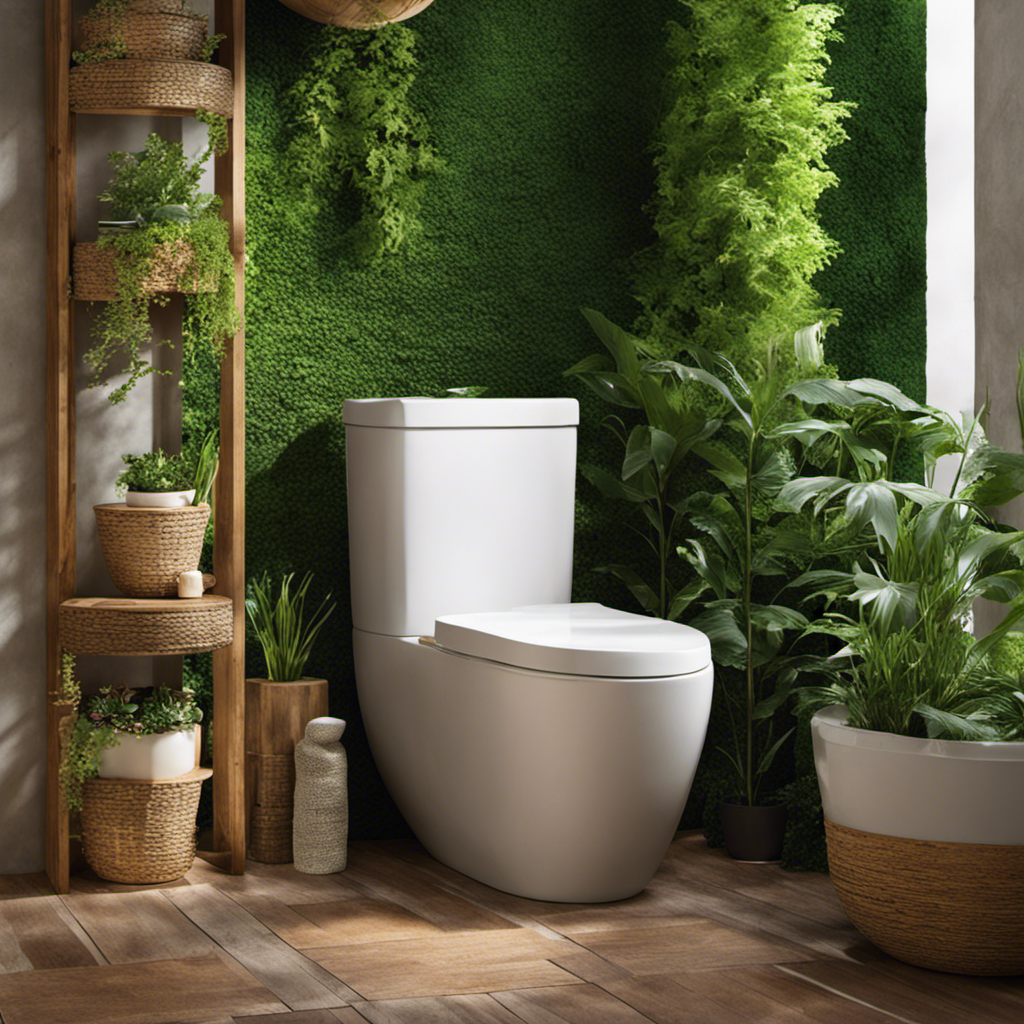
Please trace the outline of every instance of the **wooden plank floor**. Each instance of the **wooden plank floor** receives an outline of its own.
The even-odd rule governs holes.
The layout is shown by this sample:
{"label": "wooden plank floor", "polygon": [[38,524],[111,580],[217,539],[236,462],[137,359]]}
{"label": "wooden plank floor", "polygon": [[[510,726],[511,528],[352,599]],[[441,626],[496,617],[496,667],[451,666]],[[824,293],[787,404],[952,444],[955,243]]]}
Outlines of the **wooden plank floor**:
{"label": "wooden plank floor", "polygon": [[1024,979],[978,979],[933,973],[894,962],[858,935],[840,909],[826,875],[785,873],[777,867],[736,863],[697,836],[680,834],[649,888],[630,901],[594,906],[542,903],[499,893],[434,861],[415,842],[355,842],[344,874],[304,876],[288,865],[249,865],[245,876],[229,876],[200,859],[185,880],[166,887],[120,887],[87,875],[74,877],[69,896],[51,896],[42,876],[0,877],[0,1021],[4,1024],[600,1024],[1019,1024],[1024,1021]]}

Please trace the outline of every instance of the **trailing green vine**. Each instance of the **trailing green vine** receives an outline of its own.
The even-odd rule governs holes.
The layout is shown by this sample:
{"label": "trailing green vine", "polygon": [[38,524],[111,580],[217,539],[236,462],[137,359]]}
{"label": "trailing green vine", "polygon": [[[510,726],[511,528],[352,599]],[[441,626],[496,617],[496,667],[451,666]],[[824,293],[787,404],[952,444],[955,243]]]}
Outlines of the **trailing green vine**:
{"label": "trailing green vine", "polygon": [[184,349],[190,356],[197,341],[207,344],[218,359],[223,355],[224,341],[241,327],[234,296],[235,278],[228,223],[218,216],[220,197],[198,192],[203,165],[212,153],[224,147],[228,138],[225,118],[200,110],[196,117],[209,127],[208,148],[192,162],[185,159],[181,143],[169,142],[152,133],[141,153],[110,153],[114,176],[100,199],[111,204],[115,217],[138,224],[137,229],[99,237],[98,248],[112,250],[115,266],[115,300],[107,302],[93,324],[92,343],[84,358],[95,376],[91,386],[102,384],[105,373],[126,363],[128,379],[109,394],[111,403],[120,403],[139,380],[157,370],[141,357],[141,349],[151,340],[149,302],[166,305],[169,295],[145,291],[145,282],[160,261],[175,259],[174,288],[185,294]]}
{"label": "trailing green vine", "polygon": [[658,241],[638,259],[637,296],[643,308],[636,331],[673,350],[684,338],[725,354],[749,372],[774,340],[791,336],[794,329],[817,321],[834,322],[839,311],[824,309],[810,279],[840,251],[819,224],[815,206],[822,191],[838,184],[825,162],[825,152],[847,137],[841,123],[852,111],[852,103],[833,101],[823,78],[829,60],[825,43],[842,38],[833,27],[842,10],[834,3],[801,4],[795,0],[681,0],[691,13],[688,25],[670,24],[669,108],[656,139],[657,191],[651,206]]}
{"label": "trailing green vine", "polygon": [[289,90],[285,101],[295,130],[288,149],[289,175],[298,182],[303,205],[315,211],[347,189],[358,195],[361,216],[348,237],[356,257],[373,263],[386,253],[399,252],[420,227],[419,214],[424,177],[440,165],[436,150],[428,140],[429,131],[424,117],[410,105],[409,93],[415,79],[414,34],[405,25],[395,24],[372,30],[356,31],[327,26],[320,30],[308,56],[308,69]]}

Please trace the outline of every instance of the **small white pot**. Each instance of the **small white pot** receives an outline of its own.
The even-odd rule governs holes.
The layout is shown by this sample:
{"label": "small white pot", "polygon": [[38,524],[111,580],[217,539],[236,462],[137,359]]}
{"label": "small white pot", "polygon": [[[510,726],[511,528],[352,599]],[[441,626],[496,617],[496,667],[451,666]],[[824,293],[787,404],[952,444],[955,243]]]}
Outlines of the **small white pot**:
{"label": "small white pot", "polygon": [[866,832],[924,841],[981,844],[1024,845],[1024,814],[1017,813],[1024,804],[1024,742],[956,741],[912,738],[850,727],[845,707],[833,706],[814,715],[811,721],[815,763],[826,817],[835,823]]}
{"label": "small white pot", "polygon": [[130,734],[122,734],[120,743],[116,746],[102,750],[98,775],[104,778],[115,778],[157,780],[176,778],[193,770],[196,765],[197,733],[198,725],[189,730],[137,736]]}
{"label": "small white pot", "polygon": [[182,507],[191,505],[195,495],[195,489],[182,491],[154,492],[147,492],[127,491],[125,500],[128,507]]}

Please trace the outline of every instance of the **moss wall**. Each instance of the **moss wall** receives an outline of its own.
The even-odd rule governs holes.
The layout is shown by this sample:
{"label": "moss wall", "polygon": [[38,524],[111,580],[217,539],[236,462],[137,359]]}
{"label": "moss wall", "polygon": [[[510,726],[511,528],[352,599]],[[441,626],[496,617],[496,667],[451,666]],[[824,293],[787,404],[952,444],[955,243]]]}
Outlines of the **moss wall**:
{"label": "moss wall", "polygon": [[[420,68],[412,99],[428,117],[446,169],[428,183],[422,215],[425,228],[408,252],[371,271],[338,263],[334,241],[351,213],[341,210],[296,224],[288,214],[277,159],[288,137],[279,98],[304,69],[304,50],[319,28],[274,0],[249,0],[247,7],[247,556],[248,574],[314,569],[318,594],[331,587],[340,607],[317,647],[307,671],[330,679],[332,713],[347,719],[353,837],[397,835],[406,828],[376,775],[361,726],[351,662],[342,412],[344,398],[432,393],[451,386],[489,384],[492,396],[573,395],[581,398],[580,461],[608,462],[617,457],[598,427],[606,410],[561,377],[561,372],[596,348],[578,307],[593,306],[626,325],[638,312],[630,297],[630,257],[651,240],[643,208],[653,181],[648,145],[659,111],[665,21],[683,14],[679,0],[645,0],[642,20],[636,6],[616,0],[591,0],[585,8],[528,0],[506,3],[440,0],[408,24],[417,31]],[[828,225],[852,256],[825,276],[826,298],[848,310],[844,324],[828,337],[843,372],[863,372],[877,353],[893,360],[896,382],[917,393],[923,385],[923,179],[912,170],[923,162],[923,123],[901,139],[910,149],[895,159],[893,146],[923,87],[923,0],[855,0],[833,68],[838,95],[862,102],[837,168],[844,185],[829,201]],[[631,608],[629,595],[590,569],[607,561],[627,561],[619,510],[579,482],[574,598]],[[216,402],[212,368],[198,366],[188,374],[187,421],[196,428],[213,416]],[[874,244],[883,239],[893,259],[872,260]],[[249,672],[262,671],[261,657],[250,647]],[[890,200],[894,188],[909,201],[899,208]]]}

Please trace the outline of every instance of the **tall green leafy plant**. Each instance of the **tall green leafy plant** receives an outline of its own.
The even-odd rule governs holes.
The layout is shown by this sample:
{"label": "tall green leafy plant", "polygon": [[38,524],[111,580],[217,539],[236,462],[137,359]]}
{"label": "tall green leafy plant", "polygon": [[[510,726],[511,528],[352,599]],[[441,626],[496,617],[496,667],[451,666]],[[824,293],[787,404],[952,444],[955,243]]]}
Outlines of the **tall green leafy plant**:
{"label": "tall green leafy plant", "polygon": [[799,3],[795,0],[682,0],[690,15],[685,24],[670,24],[668,108],[656,137],[656,193],[651,205],[657,242],[639,257],[636,294],[644,309],[636,329],[669,351],[684,337],[727,355],[746,371],[766,354],[769,342],[791,335],[794,325],[833,320],[836,312],[825,310],[810,280],[840,251],[818,222],[816,203],[822,192],[838,183],[825,161],[827,151],[847,137],[841,124],[854,105],[833,100],[823,78],[829,60],[825,45],[840,38],[833,26],[842,11],[833,3]]}
{"label": "tall green leafy plant", "polygon": [[245,605],[247,613],[264,653],[268,680],[275,682],[292,682],[300,680],[317,634],[335,608],[330,602],[331,594],[327,595],[309,621],[305,621],[305,598],[312,580],[312,572],[307,572],[294,592],[292,588],[293,573],[286,574],[282,579],[276,600],[267,574],[251,582]]}
{"label": "tall green leafy plant", "polygon": [[370,30],[354,30],[327,26],[321,29],[308,55],[308,69],[290,88],[285,99],[295,131],[287,151],[289,173],[300,187],[303,205],[316,208],[348,190],[357,198],[361,213],[348,235],[357,258],[370,262],[401,250],[420,227],[419,214],[424,178],[440,164],[424,116],[413,107],[409,94],[415,79],[414,33],[405,25],[393,24]]}

